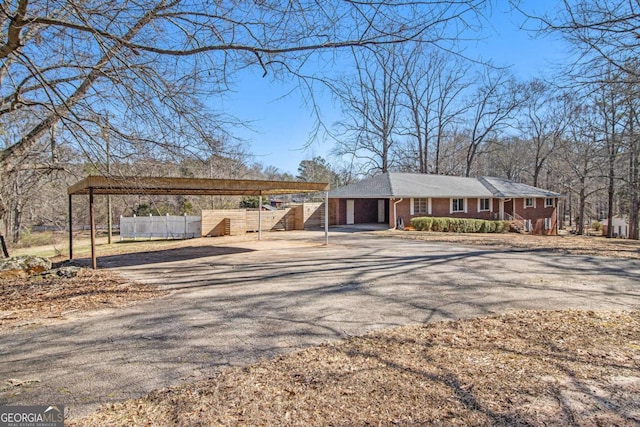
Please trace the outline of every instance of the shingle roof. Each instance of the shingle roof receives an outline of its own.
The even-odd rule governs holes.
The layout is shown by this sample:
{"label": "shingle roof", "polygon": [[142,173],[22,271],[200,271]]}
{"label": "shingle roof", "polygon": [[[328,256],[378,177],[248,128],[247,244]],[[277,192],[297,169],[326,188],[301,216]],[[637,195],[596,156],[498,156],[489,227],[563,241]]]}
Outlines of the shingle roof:
{"label": "shingle roof", "polygon": [[329,197],[340,198],[389,198],[396,197],[392,190],[389,176],[392,175],[387,173],[368,178],[353,184],[348,185],[329,192]]}
{"label": "shingle roof", "polygon": [[390,173],[389,176],[394,195],[396,197],[487,197],[491,197],[492,193],[475,178],[469,178],[453,176],[421,174],[395,173]]}
{"label": "shingle roof", "polygon": [[521,197],[561,197],[561,194],[523,184],[517,183],[501,178],[486,177],[474,178],[426,174],[398,173],[384,173],[329,192],[329,198],[365,198],[434,197],[438,198],[457,197],[496,197],[500,198]]}
{"label": "shingle roof", "polygon": [[489,177],[481,177],[477,179],[480,181],[493,193],[494,197],[506,198],[515,197],[562,197],[562,195],[558,193],[540,188],[521,183],[517,183],[503,178]]}

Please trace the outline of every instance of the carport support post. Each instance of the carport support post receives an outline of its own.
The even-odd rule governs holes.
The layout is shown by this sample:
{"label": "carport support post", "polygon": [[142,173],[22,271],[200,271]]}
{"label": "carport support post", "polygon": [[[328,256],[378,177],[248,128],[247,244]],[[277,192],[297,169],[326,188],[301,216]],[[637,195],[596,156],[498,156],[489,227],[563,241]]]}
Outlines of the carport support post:
{"label": "carport support post", "polygon": [[258,224],[258,228],[259,228],[258,232],[259,240],[262,240],[262,193],[260,190],[259,195],[259,205]]}
{"label": "carport support post", "polygon": [[72,223],[73,225],[72,216],[72,196],[70,193],[68,196],[68,200],[69,228],[69,259],[72,260],[73,258],[73,244]]}
{"label": "carport support post", "polygon": [[95,226],[94,203],[94,197],[93,188],[89,188],[89,202],[90,224],[91,249],[92,267],[94,270],[97,269],[96,246],[95,239]]}
{"label": "carport support post", "polygon": [[329,201],[328,192],[325,192],[325,207],[324,211],[325,211],[324,219],[325,241],[325,245],[328,245],[328,234],[329,214]]}

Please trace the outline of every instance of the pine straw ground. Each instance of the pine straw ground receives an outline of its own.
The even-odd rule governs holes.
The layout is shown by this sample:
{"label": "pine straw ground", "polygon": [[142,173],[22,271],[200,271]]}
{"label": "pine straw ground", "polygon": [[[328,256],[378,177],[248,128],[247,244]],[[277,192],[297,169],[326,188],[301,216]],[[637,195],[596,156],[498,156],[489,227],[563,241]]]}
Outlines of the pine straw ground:
{"label": "pine straw ground", "polygon": [[67,421],[69,426],[136,426],[301,425],[336,426],[397,425],[532,426],[559,425],[640,425],[640,312],[588,312],[569,310],[555,312],[531,311],[471,320],[444,322],[386,330],[349,340],[308,349],[249,366],[229,369],[206,381],[156,391],[143,398],[106,406],[86,418]]}
{"label": "pine straw ground", "polygon": [[512,233],[495,234],[481,233],[472,234],[427,232],[408,230],[404,231],[394,230],[372,232],[379,236],[390,236],[403,239],[453,243],[463,245],[497,247],[541,251],[549,251],[557,253],[577,255],[589,255],[620,258],[640,259],[640,241],[624,239],[608,239],[604,237],[584,236],[565,234],[554,236],[543,236]]}
{"label": "pine straw ground", "polygon": [[38,276],[27,278],[3,279],[0,288],[0,330],[15,327],[34,326],[58,320],[64,320],[75,315],[80,315],[100,309],[126,306],[139,301],[167,294],[154,286],[131,282],[112,272],[102,270],[80,269],[78,276],[72,278],[54,277],[45,278]]}

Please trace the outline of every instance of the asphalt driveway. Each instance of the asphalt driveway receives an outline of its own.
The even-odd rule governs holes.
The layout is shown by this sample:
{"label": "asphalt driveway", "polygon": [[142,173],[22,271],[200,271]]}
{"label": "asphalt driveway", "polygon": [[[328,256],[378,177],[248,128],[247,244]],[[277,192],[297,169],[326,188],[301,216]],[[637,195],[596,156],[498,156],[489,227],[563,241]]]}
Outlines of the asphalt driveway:
{"label": "asphalt driveway", "polygon": [[100,258],[99,266],[113,268],[130,277],[174,290],[169,296],[119,310],[106,310],[86,317],[30,330],[20,329],[0,334],[0,404],[66,404],[74,417],[85,414],[103,403],[144,395],[154,389],[213,376],[224,367],[250,363],[285,352],[378,329],[409,324],[486,315],[524,309],[640,309],[640,262],[632,260],[552,254],[547,252],[477,248],[378,237],[361,233],[332,232],[329,247],[324,246],[321,232],[268,233],[263,241],[247,241],[207,247]]}

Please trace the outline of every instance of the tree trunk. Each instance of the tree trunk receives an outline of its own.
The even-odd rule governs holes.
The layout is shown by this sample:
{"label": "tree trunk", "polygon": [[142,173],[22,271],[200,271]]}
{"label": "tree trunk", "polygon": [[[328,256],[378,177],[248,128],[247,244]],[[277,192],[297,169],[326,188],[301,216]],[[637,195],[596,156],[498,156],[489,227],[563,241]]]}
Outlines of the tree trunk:
{"label": "tree trunk", "polygon": [[632,145],[630,160],[629,194],[629,239],[639,240],[640,235],[638,227],[639,221],[640,199],[639,191],[640,179],[638,156],[638,144],[635,140]]}
{"label": "tree trunk", "polygon": [[586,198],[584,180],[581,180],[581,185],[579,195],[579,216],[577,224],[577,235],[584,235],[584,214],[585,212]]}
{"label": "tree trunk", "polygon": [[441,133],[439,129],[436,141],[435,159],[434,164],[435,162],[435,175],[439,174],[440,170],[440,161],[441,141]]}
{"label": "tree trunk", "polygon": [[610,154],[609,161],[608,186],[608,216],[607,233],[606,237],[609,238],[613,237],[613,208],[615,192],[615,171],[614,167],[615,161],[615,156]]}
{"label": "tree trunk", "polygon": [[12,237],[12,242],[15,244],[19,242],[21,237],[21,227],[22,209],[19,203],[16,203],[13,210]]}

